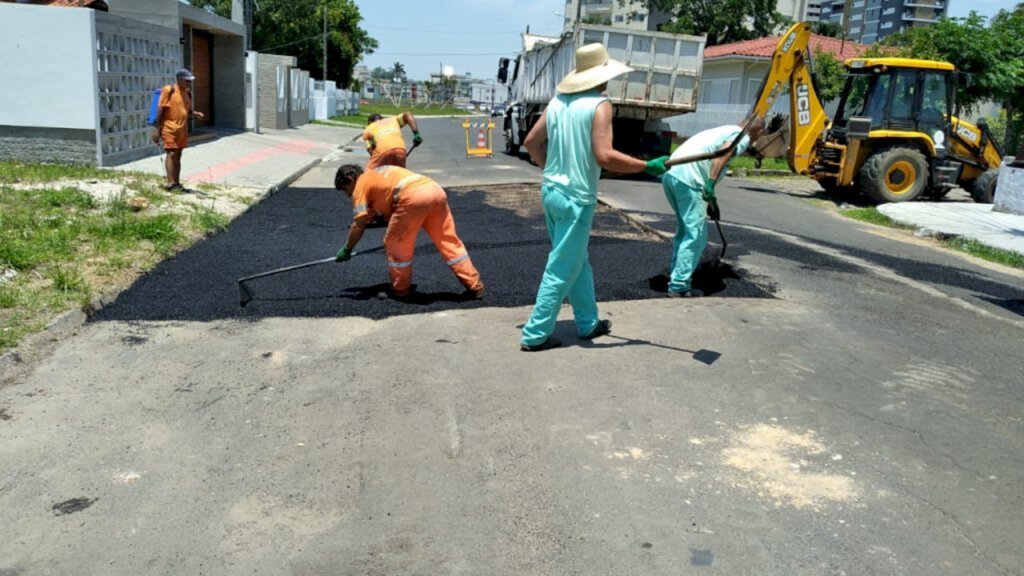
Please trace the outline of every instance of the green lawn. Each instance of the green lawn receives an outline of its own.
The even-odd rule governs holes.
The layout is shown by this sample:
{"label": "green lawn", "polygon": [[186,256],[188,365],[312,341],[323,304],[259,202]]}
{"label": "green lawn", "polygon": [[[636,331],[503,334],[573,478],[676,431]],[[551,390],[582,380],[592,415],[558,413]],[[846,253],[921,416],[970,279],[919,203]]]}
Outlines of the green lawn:
{"label": "green lawn", "polygon": [[742,170],[753,170],[757,169],[764,170],[777,170],[784,171],[791,174],[790,168],[788,162],[785,158],[764,158],[759,168],[755,159],[751,156],[742,155],[731,160],[729,164],[729,168],[735,171]]}
{"label": "green lawn", "polygon": [[[60,312],[87,305],[94,297],[114,286],[124,286],[140,272],[188,245],[197,238],[227,227],[227,219],[210,208],[194,206],[187,210],[161,210],[170,196],[161,187],[162,180],[159,176],[128,173],[85,167],[0,162],[0,276],[6,279],[0,282],[0,352],[13,347],[27,334],[38,331]],[[110,200],[101,201],[72,182],[115,181],[122,191]],[[128,201],[133,198],[145,199],[148,208],[136,211]]]}

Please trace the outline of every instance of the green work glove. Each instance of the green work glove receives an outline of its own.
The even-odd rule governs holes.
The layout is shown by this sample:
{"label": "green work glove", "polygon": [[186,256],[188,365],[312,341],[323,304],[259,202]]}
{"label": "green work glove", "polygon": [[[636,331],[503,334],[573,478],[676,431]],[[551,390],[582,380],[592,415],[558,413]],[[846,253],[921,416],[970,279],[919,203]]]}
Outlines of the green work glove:
{"label": "green work glove", "polygon": [[666,161],[669,160],[669,156],[663,156],[648,161],[644,169],[644,172],[653,176],[658,177],[666,173],[668,169],[665,165]]}
{"label": "green work glove", "polygon": [[343,246],[338,252],[336,256],[336,262],[342,262],[350,260],[352,256],[352,252],[347,246]]}
{"label": "green work glove", "polygon": [[715,191],[716,181],[709,178],[704,184],[703,193],[703,197],[705,201],[710,203],[716,201]]}
{"label": "green work glove", "polygon": [[413,134],[413,142],[414,146],[419,146],[423,141],[423,139],[419,132],[420,131],[414,131]]}

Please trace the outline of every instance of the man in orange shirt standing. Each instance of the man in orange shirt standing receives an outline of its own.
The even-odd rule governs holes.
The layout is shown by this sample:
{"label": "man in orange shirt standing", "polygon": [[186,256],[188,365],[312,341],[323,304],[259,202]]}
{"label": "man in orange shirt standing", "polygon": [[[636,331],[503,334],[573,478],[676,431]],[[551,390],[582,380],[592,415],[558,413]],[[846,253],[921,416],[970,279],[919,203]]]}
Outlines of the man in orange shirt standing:
{"label": "man in orange shirt standing", "polygon": [[335,175],[335,187],[345,192],[352,202],[354,215],[346,243],[338,252],[336,261],[348,261],[374,214],[381,214],[388,222],[384,240],[392,296],[401,299],[409,297],[412,290],[412,266],[415,244],[420,228],[424,229],[441,255],[465,289],[464,296],[469,299],[480,299],[484,293],[484,285],[463,244],[457,234],[445,191],[431,179],[398,166],[383,166],[365,172],[358,165],[341,165]]}
{"label": "man in orange shirt standing", "polygon": [[406,151],[405,144],[402,134],[402,127],[407,125],[412,129],[414,146],[421,144],[423,140],[419,133],[415,117],[408,111],[394,117],[384,118],[379,114],[371,114],[368,119],[369,125],[362,135],[371,157],[366,167],[367,172],[380,166],[389,165],[406,167]]}
{"label": "man in orange shirt standing", "polygon": [[190,117],[204,118],[204,114],[193,110],[190,82],[195,78],[189,70],[181,69],[176,74],[176,83],[164,87],[159,100],[154,132],[152,136],[153,142],[160,142],[166,154],[165,169],[167,183],[165,187],[168,191],[188,191],[180,184],[181,155],[188,142],[188,122]]}

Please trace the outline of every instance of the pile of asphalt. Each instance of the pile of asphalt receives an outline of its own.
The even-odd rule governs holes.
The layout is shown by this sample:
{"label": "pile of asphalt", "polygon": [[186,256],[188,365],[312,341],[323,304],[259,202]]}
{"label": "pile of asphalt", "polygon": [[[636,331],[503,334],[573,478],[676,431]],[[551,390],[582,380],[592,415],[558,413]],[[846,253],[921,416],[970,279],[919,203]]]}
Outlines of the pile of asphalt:
{"label": "pile of asphalt", "polygon": [[[202,321],[236,317],[326,317],[359,316],[377,319],[400,314],[430,312],[453,308],[532,305],[550,247],[536,186],[500,187],[447,191],[458,231],[487,287],[485,299],[470,302],[461,297],[462,288],[424,233],[419,234],[413,276],[417,296],[411,301],[400,302],[382,296],[388,284],[384,251],[358,255],[346,263],[330,263],[249,281],[245,284],[253,299],[243,308],[237,279],[282,267],[330,257],[344,243],[351,218],[350,202],[335,190],[289,188],[262,201],[232,223],[229,230],[201,242],[156,267],[94,316],[93,321],[172,320]],[[672,245],[635,227],[617,211],[600,206],[595,217],[590,252],[598,301],[663,298],[664,283],[656,280],[666,269]],[[727,265],[712,265],[719,246],[710,245],[704,256],[705,263],[695,276],[695,285],[718,297],[767,297],[771,294]],[[384,228],[368,229],[356,251],[381,246]]]}

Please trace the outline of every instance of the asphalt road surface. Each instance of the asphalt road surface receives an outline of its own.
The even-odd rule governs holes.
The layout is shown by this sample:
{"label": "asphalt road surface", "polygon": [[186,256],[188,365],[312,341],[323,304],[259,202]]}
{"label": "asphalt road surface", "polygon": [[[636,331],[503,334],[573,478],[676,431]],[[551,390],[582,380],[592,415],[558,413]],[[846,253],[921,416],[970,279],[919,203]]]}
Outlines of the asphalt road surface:
{"label": "asphalt road surface", "polygon": [[[710,298],[682,301],[659,298],[646,282],[666,264],[668,244],[650,233],[666,226],[656,182],[601,181],[604,198],[646,223],[636,227],[613,209],[602,209],[592,247],[602,315],[614,321],[612,335],[589,342],[576,339],[567,308],[556,330],[566,346],[538,354],[519,353],[517,344],[546,251],[536,194],[537,168],[505,156],[468,160],[460,153],[459,128],[448,120],[424,120],[425,145],[409,160],[413,169],[430,170],[448,188],[456,223],[490,289],[484,302],[457,302],[458,285],[422,237],[414,274],[425,301],[408,305],[375,297],[386,276],[379,253],[253,283],[254,301],[238,308],[237,277],[333,254],[345,236],[346,198],[329,189],[335,167],[352,156],[338,156],[254,208],[229,229],[159,267],[40,363],[24,380],[0,389],[0,576],[45,574],[562,575],[628,574],[791,575],[1020,575],[1024,509],[1024,360],[1021,356],[1021,274],[977,263],[922,241],[849,222],[775,184],[727,181],[721,193],[729,246],[721,289]],[[381,230],[370,230],[362,247],[379,244]]]}

